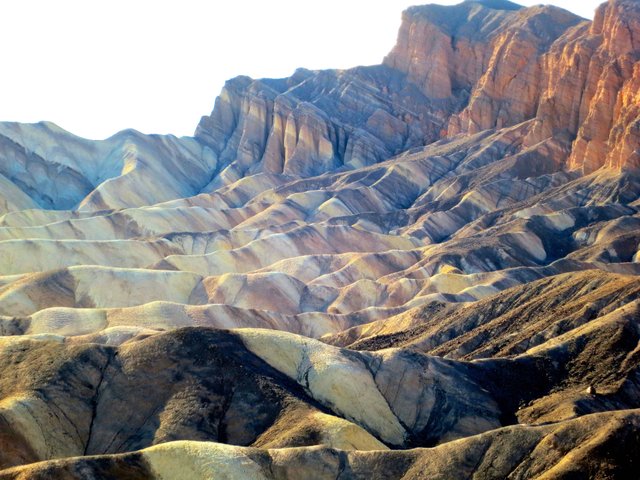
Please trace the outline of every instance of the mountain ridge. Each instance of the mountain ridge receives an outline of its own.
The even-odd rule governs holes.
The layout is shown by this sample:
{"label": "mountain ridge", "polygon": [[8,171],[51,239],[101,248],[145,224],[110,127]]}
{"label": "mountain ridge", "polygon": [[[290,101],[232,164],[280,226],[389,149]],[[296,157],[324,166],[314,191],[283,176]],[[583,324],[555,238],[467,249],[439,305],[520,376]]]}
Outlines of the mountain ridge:
{"label": "mountain ridge", "polygon": [[255,80],[242,75],[228,81],[192,136],[146,135],[128,129],[100,142],[79,138],[48,122],[34,124],[0,123],[0,478],[206,478],[222,474],[255,478],[449,478],[463,475],[481,478],[634,478],[639,435],[640,381],[640,100],[640,4],[635,0],[608,0],[589,22],[555,6],[520,7],[505,0],[468,0],[451,8],[435,5],[411,7],[403,15],[397,43],[379,65],[342,70],[297,70],[288,78]]}

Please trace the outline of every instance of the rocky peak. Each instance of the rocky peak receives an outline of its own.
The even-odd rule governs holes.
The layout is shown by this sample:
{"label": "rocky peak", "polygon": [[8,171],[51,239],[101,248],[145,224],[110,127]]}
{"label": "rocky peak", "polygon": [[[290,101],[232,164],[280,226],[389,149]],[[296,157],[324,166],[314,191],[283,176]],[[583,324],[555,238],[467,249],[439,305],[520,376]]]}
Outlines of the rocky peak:
{"label": "rocky peak", "polygon": [[[534,50],[543,51],[570,26],[578,22],[579,18],[557,7],[542,7],[524,8],[508,1],[473,1],[469,0],[454,6],[428,5],[409,8],[404,14],[396,45],[385,59],[383,63],[406,73],[413,82],[422,87],[423,92],[429,97],[446,98],[456,94],[456,90],[471,90],[488,69],[492,57],[508,32],[529,36]],[[517,57],[507,60],[516,61]]]}
{"label": "rocky peak", "polygon": [[637,55],[640,50],[640,3],[636,0],[612,0],[599,6],[595,14],[594,20],[591,26],[591,34],[596,35],[603,35],[603,47],[613,55],[620,56],[627,54],[632,54]]}
{"label": "rocky peak", "polygon": [[636,166],[638,145],[638,89],[637,58],[640,52],[640,4],[633,0],[612,0],[600,8],[593,23],[555,6],[523,7],[505,0],[468,0],[454,6],[428,5],[412,7],[404,11],[397,42],[380,66],[338,70],[314,71],[299,69],[290,78],[254,80],[243,76],[227,82],[211,115],[202,118],[195,137],[214,151],[217,167],[215,189],[252,173],[263,172],[306,177],[343,169],[357,168],[383,161],[407,149],[428,144],[443,138],[530,123],[520,130],[523,148],[539,148],[552,142],[553,160],[558,167],[590,172],[604,166],[619,169]]}
{"label": "rocky peak", "polygon": [[580,23],[580,19],[569,12],[552,6],[538,6],[519,10],[511,15],[508,22],[503,25],[485,45],[488,61],[482,75],[472,87],[468,106],[459,114],[452,115],[449,125],[448,135],[463,133],[476,133],[487,129],[508,127],[529,120],[535,116],[539,99],[542,93],[544,76],[543,55],[560,36],[569,28]]}
{"label": "rocky peak", "polygon": [[[639,106],[640,75],[640,3],[634,0],[612,0],[598,8],[594,20],[590,25],[568,32],[555,43],[546,57],[545,90],[537,115],[540,125],[535,131],[545,136],[551,136],[565,130],[574,139],[567,167],[588,173],[604,166],[619,170],[639,167],[640,129],[640,110]],[[540,136],[534,137],[534,141],[540,140]]]}
{"label": "rocky peak", "polygon": [[509,10],[497,10],[490,8],[479,2],[468,1],[451,7],[436,5],[428,5],[410,8],[404,12],[397,42],[383,63],[406,74],[411,81],[420,87],[423,93],[431,98],[445,99],[471,88],[481,76],[488,63],[486,44],[507,22],[514,12]]}
{"label": "rocky peak", "polygon": [[385,64],[404,73],[428,98],[456,100],[451,104],[463,106],[460,111],[451,110],[445,135],[472,134],[490,129],[509,127],[527,121],[534,120],[524,146],[531,147],[550,141],[564,145],[558,152],[565,151],[554,159],[560,165],[588,173],[604,166],[616,169],[636,168],[638,161],[638,97],[637,61],[640,54],[640,2],[633,0],[612,0],[600,7],[591,23],[562,9],[551,6],[520,7],[512,2],[489,1],[466,1],[452,7],[429,5],[409,8],[404,14],[396,46],[384,60]]}
{"label": "rocky peak", "polygon": [[310,71],[300,69],[290,78],[253,80],[246,77],[238,77],[225,85],[210,116],[203,117],[195,133],[197,139],[211,148],[217,156],[217,164],[221,174],[217,182],[234,181],[247,174],[262,172],[307,177],[343,168],[348,169],[361,167],[382,161],[406,149],[427,144],[440,138],[452,107],[451,102],[438,102],[427,97],[400,72],[382,65],[344,70]]}

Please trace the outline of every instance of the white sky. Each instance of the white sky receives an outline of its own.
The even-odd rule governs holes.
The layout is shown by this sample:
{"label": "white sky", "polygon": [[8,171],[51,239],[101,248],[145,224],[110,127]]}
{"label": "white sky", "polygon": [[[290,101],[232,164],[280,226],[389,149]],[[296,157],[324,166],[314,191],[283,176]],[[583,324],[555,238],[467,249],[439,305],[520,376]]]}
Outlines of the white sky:
{"label": "white sky", "polygon": [[[421,1],[399,0],[327,0],[323,1],[293,0],[254,1],[244,0],[209,1],[201,0],[16,0],[0,2],[0,43],[2,47],[0,81],[0,120],[31,122],[50,120],[79,135],[91,138],[104,138],[124,128],[134,128],[146,133],[192,134],[200,117],[209,113],[225,80],[244,73],[255,78],[288,76],[297,68],[342,68],[379,63],[395,42],[402,10]],[[591,19],[599,0],[554,0],[550,2]],[[520,4],[533,5],[541,1],[520,0]],[[442,0],[435,3],[454,4],[460,1]]]}

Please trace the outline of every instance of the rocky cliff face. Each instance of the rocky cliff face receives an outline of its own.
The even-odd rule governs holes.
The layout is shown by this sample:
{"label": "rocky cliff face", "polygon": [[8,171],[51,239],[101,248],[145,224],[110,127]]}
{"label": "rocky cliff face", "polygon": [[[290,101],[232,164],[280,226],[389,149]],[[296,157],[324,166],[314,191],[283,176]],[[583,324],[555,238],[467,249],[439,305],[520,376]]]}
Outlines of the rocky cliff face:
{"label": "rocky cliff face", "polygon": [[[592,43],[594,50],[589,56],[587,72],[578,75],[585,78],[584,93],[580,106],[577,135],[569,161],[569,168],[583,168],[587,173],[605,165],[613,169],[636,168],[640,167],[640,111],[638,106],[640,78],[640,38],[640,5],[636,2],[617,0],[601,6],[597,11],[593,22],[581,43]],[[569,63],[579,63],[568,51]]]}
{"label": "rocky cliff face", "polygon": [[640,4],[635,0],[610,0],[591,23],[553,6],[525,8],[502,0],[480,0],[449,7],[415,6],[404,14],[398,42],[381,65],[338,71],[297,70],[290,78],[254,80],[243,76],[229,81],[192,138],[140,134],[129,130],[99,142],[79,138],[51,124],[0,123],[0,478],[212,478],[400,478],[635,478],[640,440],[640,305],[639,40]]}
{"label": "rocky cliff face", "polygon": [[203,118],[196,131],[196,138],[213,149],[218,156],[221,181],[234,181],[245,175],[262,172],[308,177],[344,168],[352,169],[374,164],[405,150],[437,139],[446,117],[446,106],[435,105],[398,72],[380,66],[342,71],[315,72],[300,70],[291,78],[283,80],[253,80],[241,77],[228,81],[218,99],[211,116]]}
{"label": "rocky cliff face", "polygon": [[[561,165],[589,173],[603,166],[618,169],[638,167],[637,57],[637,4],[630,0],[617,0],[601,6],[592,24],[554,6],[523,8],[509,2],[466,1],[452,8],[433,5],[411,8],[404,13],[397,43],[382,64],[404,74],[401,78],[381,67],[340,72],[300,72],[285,81],[268,83],[239,77],[225,86],[211,117],[204,117],[195,135],[219,154],[230,178],[236,179],[246,171],[311,176],[338,168],[368,165],[412,147],[446,137],[507,127],[533,120],[526,145],[531,147],[552,141],[566,144],[565,152],[554,159]],[[313,162],[299,161],[309,157]]]}
{"label": "rocky cliff face", "polygon": [[509,2],[496,2],[468,1],[451,8],[434,5],[409,9],[404,15],[397,45],[385,59],[386,64],[406,73],[411,81],[419,85],[427,96],[443,99],[461,98],[466,104],[461,112],[452,112],[447,131],[449,136],[461,133],[476,133],[483,130],[514,125],[534,117],[542,88],[542,56],[558,37],[581,20],[568,12],[551,6],[524,9]]}
{"label": "rocky cliff face", "polygon": [[384,63],[402,71],[429,97],[443,99],[468,98],[465,108],[449,117],[447,136],[509,126],[535,119],[527,144],[533,146],[550,138],[572,143],[569,158],[557,158],[569,168],[589,173],[603,166],[619,170],[638,168],[638,39],[640,35],[637,3],[629,0],[617,0],[600,5],[593,22],[586,22],[560,9],[548,6],[523,9],[508,2],[467,1],[451,9],[437,6],[415,7],[405,12],[397,44]]}

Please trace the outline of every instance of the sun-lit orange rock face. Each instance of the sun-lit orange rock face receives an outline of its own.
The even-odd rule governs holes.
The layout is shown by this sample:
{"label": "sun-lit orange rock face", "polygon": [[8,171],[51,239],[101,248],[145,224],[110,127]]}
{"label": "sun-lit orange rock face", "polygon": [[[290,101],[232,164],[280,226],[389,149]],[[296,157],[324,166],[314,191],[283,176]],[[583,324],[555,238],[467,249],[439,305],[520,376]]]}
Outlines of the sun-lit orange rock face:
{"label": "sun-lit orange rock face", "polygon": [[429,5],[411,8],[404,12],[396,45],[383,62],[393,68],[407,73],[409,80],[418,85],[426,96],[436,99],[448,99],[472,88],[479,80],[490,64],[492,55],[490,41],[506,29],[520,7],[508,2],[500,2],[500,9],[488,8],[480,2],[465,2],[452,7]]}
{"label": "sun-lit orange rock face", "polygon": [[[430,98],[451,101],[453,106],[446,130],[448,136],[510,126],[532,119],[536,120],[528,135],[527,145],[532,146],[552,137],[572,143],[570,156],[555,159],[570,169],[589,173],[603,166],[618,170],[639,167],[639,97],[640,5],[632,0],[612,0],[598,8],[593,22],[583,21],[563,10],[549,6],[521,9],[501,1],[499,10],[487,8],[488,2],[465,2],[450,9],[434,5],[409,9],[405,14],[396,45],[384,63],[402,71]],[[456,111],[455,104],[464,105],[460,111]]]}
{"label": "sun-lit orange rock face", "polygon": [[584,25],[562,37],[554,46],[547,57],[548,89],[541,102],[538,118],[543,122],[540,128],[543,135],[553,134],[564,127],[571,136],[575,137],[566,167],[588,173],[604,166],[617,170],[637,168],[640,142],[638,123],[640,116],[638,90],[640,79],[639,53],[640,49],[640,4],[630,0],[612,0],[598,8],[593,23]]}
{"label": "sun-lit orange rock face", "polygon": [[568,28],[576,23],[577,19],[566,11],[547,6],[548,7],[535,7],[517,12],[506,27],[499,32],[490,44],[490,61],[484,73],[472,90],[468,106],[458,115],[452,118],[449,129],[449,135],[461,132],[473,133],[492,128],[500,128],[520,123],[534,117],[541,92],[544,73],[541,54],[549,48],[552,42]]}
{"label": "sun-lit orange rock face", "polygon": [[613,0],[599,7],[591,24],[586,23],[568,32],[557,41],[546,56],[546,90],[541,100],[538,115],[540,122],[532,136],[532,141],[564,131],[575,138],[567,164],[568,169],[577,169],[589,173],[603,166],[618,170],[638,167],[639,122],[638,91],[640,68],[640,5],[632,0]]}
{"label": "sun-lit orange rock face", "polygon": [[549,6],[524,9],[508,2],[465,2],[454,7],[444,7],[433,5],[411,9],[405,12],[397,44],[385,60],[386,64],[407,73],[409,79],[421,87],[426,96],[441,99],[457,98],[464,107],[461,112],[453,111],[448,123],[447,132],[449,136],[461,133],[475,133],[488,129],[514,125],[533,118],[536,113],[540,96],[544,87],[544,54],[567,29],[579,23],[580,19],[564,10]]}

